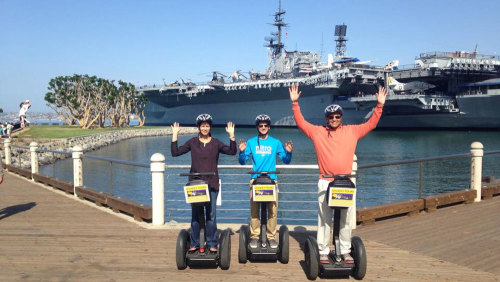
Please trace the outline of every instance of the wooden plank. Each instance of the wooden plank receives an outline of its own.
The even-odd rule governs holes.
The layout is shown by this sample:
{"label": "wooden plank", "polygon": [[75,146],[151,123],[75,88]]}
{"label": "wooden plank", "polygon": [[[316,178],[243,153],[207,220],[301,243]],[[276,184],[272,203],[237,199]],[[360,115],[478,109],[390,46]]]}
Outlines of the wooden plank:
{"label": "wooden plank", "polygon": [[481,195],[482,199],[490,199],[494,196],[500,195],[500,185],[491,185],[489,186],[483,186],[482,188]]}
{"label": "wooden plank", "polygon": [[463,191],[451,192],[443,194],[429,196],[424,198],[425,204],[425,210],[428,212],[434,212],[437,208],[453,204],[464,203],[473,203],[476,196],[476,190],[465,190]]}
{"label": "wooden plank", "polygon": [[357,214],[356,221],[362,224],[369,224],[373,223],[377,220],[393,216],[404,215],[409,215],[409,216],[418,214],[422,210],[424,209],[424,203],[423,199],[413,199],[411,200],[398,202],[380,205],[378,206],[362,208],[357,210]]}
{"label": "wooden plank", "polygon": [[109,195],[101,191],[98,191],[87,187],[77,186],[79,187],[75,187],[75,189],[77,196],[81,199],[89,200],[90,201],[94,202],[97,206],[101,206],[106,205],[107,199]]}
{"label": "wooden plank", "polygon": [[108,195],[106,198],[106,205],[112,208],[116,212],[123,212],[129,214],[133,216],[135,220],[140,221],[146,220],[149,221],[152,219],[152,207],[147,205],[142,204],[134,201],[124,199],[119,197]]}
{"label": "wooden plank", "polygon": [[51,177],[39,174],[33,174],[32,176],[35,181],[41,183],[45,184],[50,185],[52,177],[51,179]]}
{"label": "wooden plank", "polygon": [[25,169],[11,165],[6,165],[7,170],[15,173],[22,176],[27,178],[30,179],[32,178],[31,171],[31,169]]}
{"label": "wooden plank", "polygon": [[54,178],[50,178],[49,181],[48,185],[49,185],[55,188],[63,191],[69,194],[74,194],[74,188],[73,183],[67,182]]}

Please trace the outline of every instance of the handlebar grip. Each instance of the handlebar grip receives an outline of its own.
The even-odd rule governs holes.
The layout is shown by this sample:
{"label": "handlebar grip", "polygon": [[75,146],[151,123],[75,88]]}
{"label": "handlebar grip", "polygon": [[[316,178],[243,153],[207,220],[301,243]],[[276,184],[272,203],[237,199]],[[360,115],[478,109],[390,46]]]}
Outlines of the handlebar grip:
{"label": "handlebar grip", "polygon": [[322,175],[322,177],[327,178],[343,179],[350,178],[357,178],[359,177],[358,174],[324,174],[326,175]]}
{"label": "handlebar grip", "polygon": [[248,174],[259,174],[263,175],[272,174],[280,174],[280,172],[278,171],[249,171]]}
{"label": "handlebar grip", "polygon": [[214,176],[215,174],[215,172],[204,172],[200,173],[180,173],[179,176]]}

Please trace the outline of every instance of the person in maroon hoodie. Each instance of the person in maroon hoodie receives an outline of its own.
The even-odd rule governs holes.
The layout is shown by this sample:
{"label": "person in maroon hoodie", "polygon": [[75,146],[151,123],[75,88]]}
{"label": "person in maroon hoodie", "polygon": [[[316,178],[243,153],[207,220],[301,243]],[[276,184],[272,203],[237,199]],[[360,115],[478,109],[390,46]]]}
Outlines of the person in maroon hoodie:
{"label": "person in maroon hoodie", "polygon": [[[229,135],[230,143],[229,147],[215,138],[211,137],[210,131],[212,124],[212,117],[208,114],[201,114],[196,118],[196,123],[199,130],[199,135],[190,139],[183,145],[179,147],[177,143],[179,131],[182,129],[177,121],[172,126],[172,134],[171,153],[174,158],[191,151],[191,173],[200,173],[213,172],[216,174],[209,176],[200,177],[207,182],[210,190],[210,203],[206,207],[206,238],[207,246],[210,252],[217,252],[217,236],[216,213],[216,201],[219,191],[218,162],[220,153],[231,155],[236,155],[236,145],[234,133],[234,125],[231,121],[227,123],[226,131]],[[191,247],[188,251],[193,252],[200,248],[200,225],[198,215],[198,210],[200,207],[192,204],[191,235],[190,243]]]}

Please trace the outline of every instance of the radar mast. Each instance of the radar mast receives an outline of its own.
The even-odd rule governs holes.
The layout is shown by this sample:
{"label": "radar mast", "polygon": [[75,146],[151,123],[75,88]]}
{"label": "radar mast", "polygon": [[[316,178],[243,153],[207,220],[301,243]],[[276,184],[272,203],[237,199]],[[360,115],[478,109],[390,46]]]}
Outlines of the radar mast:
{"label": "radar mast", "polygon": [[346,55],[346,44],[345,42],[349,39],[345,38],[346,34],[347,25],[343,24],[341,25],[336,25],[335,28],[335,34],[334,34],[337,38],[335,39],[336,43],[336,57],[341,58],[345,57]]}

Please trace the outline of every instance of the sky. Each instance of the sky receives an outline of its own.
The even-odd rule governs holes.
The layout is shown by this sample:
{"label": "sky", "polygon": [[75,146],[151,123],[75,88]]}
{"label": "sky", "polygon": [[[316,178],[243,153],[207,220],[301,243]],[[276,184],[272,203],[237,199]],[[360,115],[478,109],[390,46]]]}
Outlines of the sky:
{"label": "sky", "polygon": [[[162,1],[144,0],[140,1],[124,0],[0,0],[0,107],[6,112],[17,112],[21,101],[28,99],[32,102],[31,112],[51,112],[44,99],[50,79],[60,76],[78,74],[94,75],[111,80],[131,82],[136,86],[158,84],[182,79],[202,82],[210,80],[212,70],[228,74],[236,70],[249,71],[265,71],[270,60],[264,39],[273,29],[273,13],[278,9],[278,0],[227,1],[223,0]],[[286,12],[283,19],[290,25],[286,28],[285,49],[318,52],[326,63],[327,53],[335,53],[334,30],[336,24],[347,24],[347,55],[370,61],[372,65],[383,65],[397,58],[401,65],[411,64],[419,53],[437,51],[473,51],[476,45],[479,54],[500,55],[500,0],[421,0],[417,1],[369,0],[282,0],[282,7]]]}

